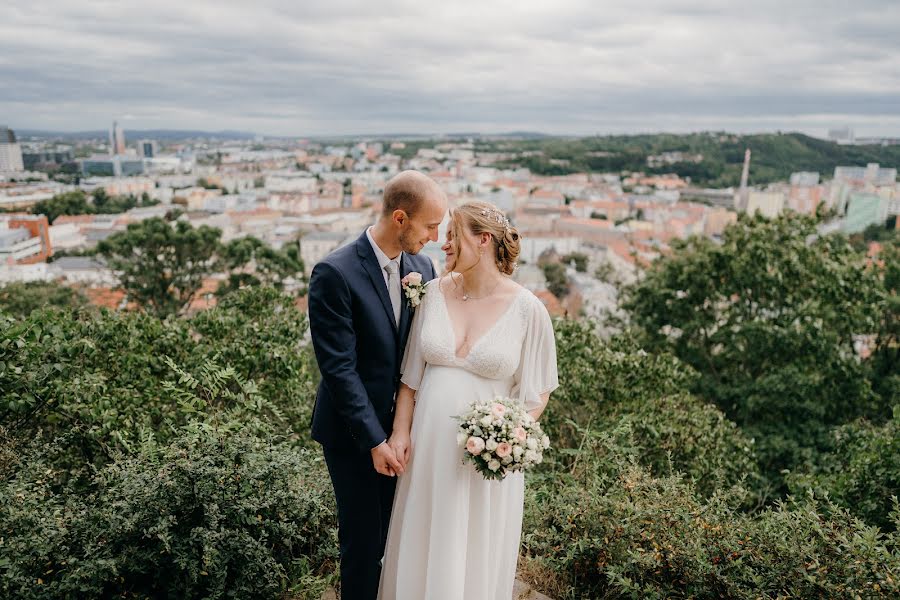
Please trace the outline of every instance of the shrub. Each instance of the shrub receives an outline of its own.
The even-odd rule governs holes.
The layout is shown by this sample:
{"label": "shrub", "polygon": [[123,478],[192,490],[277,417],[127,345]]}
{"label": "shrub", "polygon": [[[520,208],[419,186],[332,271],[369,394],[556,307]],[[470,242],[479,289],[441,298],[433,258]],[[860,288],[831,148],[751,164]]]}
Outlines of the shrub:
{"label": "shrub", "polygon": [[893,503],[900,495],[900,406],[897,406],[892,419],[883,425],[876,425],[862,420],[837,429],[833,432],[834,446],[832,451],[819,457],[816,464],[808,471],[795,474],[788,478],[792,491],[796,494],[812,491],[819,495],[827,495],[837,504],[870,523],[889,530],[896,525],[890,518]]}
{"label": "shrub", "polygon": [[826,597],[893,597],[900,592],[900,540],[866,526],[826,502],[824,508],[812,497],[788,500],[754,517],[738,511],[739,489],[704,500],[689,482],[677,476],[655,477],[637,462],[640,451],[634,444],[629,426],[588,435],[574,467],[568,472],[532,476],[526,497],[523,571],[557,575],[536,585],[562,598],[641,597],[691,598]]}

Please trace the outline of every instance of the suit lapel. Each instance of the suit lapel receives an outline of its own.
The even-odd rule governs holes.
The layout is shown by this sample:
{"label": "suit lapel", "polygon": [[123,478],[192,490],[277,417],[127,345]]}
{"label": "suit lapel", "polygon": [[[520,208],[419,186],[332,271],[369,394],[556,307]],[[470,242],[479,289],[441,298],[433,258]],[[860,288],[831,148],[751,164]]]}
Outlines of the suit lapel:
{"label": "suit lapel", "polygon": [[357,242],[357,250],[358,254],[362,260],[362,264],[382,304],[389,322],[395,334],[399,331],[395,322],[393,309],[384,279],[376,257],[365,232]]}

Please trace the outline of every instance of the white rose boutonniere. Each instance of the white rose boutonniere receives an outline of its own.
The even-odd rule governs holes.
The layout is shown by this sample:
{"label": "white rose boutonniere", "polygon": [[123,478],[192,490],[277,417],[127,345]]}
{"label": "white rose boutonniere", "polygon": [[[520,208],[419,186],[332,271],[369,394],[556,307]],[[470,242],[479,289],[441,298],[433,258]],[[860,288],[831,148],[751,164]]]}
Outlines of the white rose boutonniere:
{"label": "white rose boutonniere", "polygon": [[417,272],[411,272],[401,279],[402,288],[411,308],[416,308],[420,303],[426,292],[425,285],[422,281],[422,275]]}

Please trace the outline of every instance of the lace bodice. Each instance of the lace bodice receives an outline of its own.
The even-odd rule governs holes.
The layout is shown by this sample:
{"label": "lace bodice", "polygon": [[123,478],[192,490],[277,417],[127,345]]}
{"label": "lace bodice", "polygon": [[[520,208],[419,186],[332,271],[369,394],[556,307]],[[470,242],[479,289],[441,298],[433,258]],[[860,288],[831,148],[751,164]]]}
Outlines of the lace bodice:
{"label": "lace bodice", "polygon": [[428,306],[420,338],[425,361],[430,364],[461,367],[486,378],[495,379],[504,379],[512,376],[518,366],[522,341],[524,336],[526,312],[529,308],[525,294],[531,295],[526,289],[520,289],[508,306],[493,325],[474,341],[465,357],[456,356],[457,341],[443,291],[439,284],[429,285],[429,292],[434,296]]}
{"label": "lace bodice", "polygon": [[503,313],[470,347],[469,352],[463,357],[456,356],[457,341],[439,280],[432,280],[427,286],[425,297],[416,311],[402,367],[402,381],[412,388],[417,390],[427,365],[454,367],[464,369],[481,377],[500,380],[513,378],[512,396],[521,396],[527,405],[541,404],[540,395],[558,387],[555,342],[552,325],[546,307],[527,289],[520,289]]}

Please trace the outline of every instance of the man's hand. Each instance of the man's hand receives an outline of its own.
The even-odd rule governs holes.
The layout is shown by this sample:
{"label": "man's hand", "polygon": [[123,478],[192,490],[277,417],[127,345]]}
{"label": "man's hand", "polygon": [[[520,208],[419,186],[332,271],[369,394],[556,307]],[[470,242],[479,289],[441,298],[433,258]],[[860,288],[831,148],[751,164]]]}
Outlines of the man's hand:
{"label": "man's hand", "polygon": [[404,471],[408,463],[410,455],[410,438],[409,433],[402,433],[396,429],[395,429],[387,443],[393,449],[396,458],[399,462]]}
{"label": "man's hand", "polygon": [[387,442],[382,442],[381,444],[370,451],[372,456],[374,468],[378,473],[392,477],[403,473],[403,466],[397,459],[394,450],[389,446]]}

